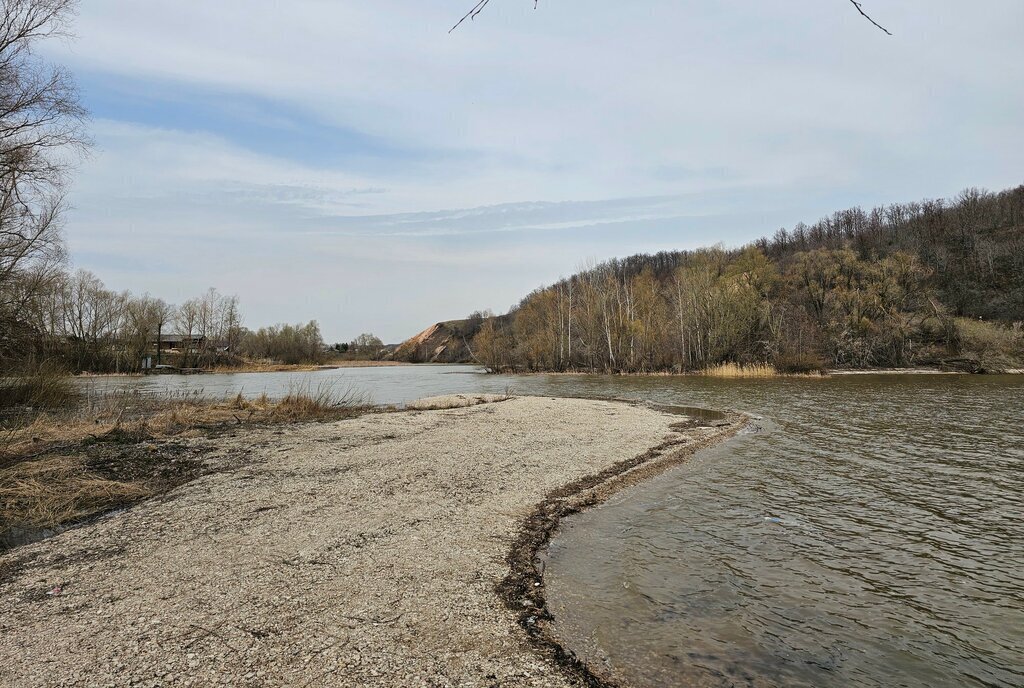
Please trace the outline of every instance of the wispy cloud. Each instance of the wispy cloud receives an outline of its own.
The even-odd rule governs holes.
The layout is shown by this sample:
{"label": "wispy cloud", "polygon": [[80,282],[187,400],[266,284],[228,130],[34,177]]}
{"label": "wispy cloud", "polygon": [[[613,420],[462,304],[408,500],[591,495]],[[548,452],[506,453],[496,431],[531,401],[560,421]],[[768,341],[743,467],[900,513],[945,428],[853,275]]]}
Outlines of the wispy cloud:
{"label": "wispy cloud", "polygon": [[77,263],[96,270],[115,286],[180,298],[211,285],[242,295],[251,323],[319,316],[331,337],[347,337],[369,328],[392,340],[416,330],[427,321],[483,307],[505,308],[524,292],[573,269],[581,260],[722,241],[735,244],[838,207],[953,193],[967,184],[998,187],[1021,182],[1024,96],[1024,46],[1017,35],[1024,11],[1018,0],[992,0],[982,12],[957,0],[914,0],[885,6],[885,22],[897,35],[886,38],[839,4],[810,0],[736,5],[655,0],[627,10],[619,2],[561,3],[496,2],[474,25],[446,34],[464,2],[330,3],[296,0],[284,11],[278,3],[228,0],[218,3],[94,0],[82,5],[75,42],[52,45],[50,54],[79,74],[100,147],[78,176],[67,231]]}

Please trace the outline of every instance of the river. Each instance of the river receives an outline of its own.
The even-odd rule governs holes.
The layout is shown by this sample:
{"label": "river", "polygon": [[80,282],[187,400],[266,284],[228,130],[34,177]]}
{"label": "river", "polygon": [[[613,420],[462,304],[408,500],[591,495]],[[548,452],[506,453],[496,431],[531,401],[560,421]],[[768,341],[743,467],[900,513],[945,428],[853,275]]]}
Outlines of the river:
{"label": "river", "polygon": [[561,642],[610,676],[634,686],[1021,686],[1024,676],[1024,376],[848,375],[819,379],[724,380],[694,377],[486,376],[460,366],[343,369],[309,374],[273,373],[90,380],[91,389],[138,388],[148,392],[224,396],[236,393],[280,395],[296,384],[333,384],[368,391],[376,403],[400,404],[422,396],[458,392],[514,392],[522,394],[640,398],[667,404],[747,411],[763,417],[762,432],[743,435],[563,523],[546,556],[546,590]]}

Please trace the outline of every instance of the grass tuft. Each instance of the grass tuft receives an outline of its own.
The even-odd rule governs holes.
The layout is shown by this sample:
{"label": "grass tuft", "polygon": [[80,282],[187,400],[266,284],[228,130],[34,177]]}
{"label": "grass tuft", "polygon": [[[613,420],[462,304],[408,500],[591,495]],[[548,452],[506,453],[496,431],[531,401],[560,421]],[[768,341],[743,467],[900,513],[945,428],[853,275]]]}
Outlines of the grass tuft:
{"label": "grass tuft", "polygon": [[1024,323],[1016,323],[1008,325],[966,318],[955,318],[955,331],[964,357],[976,359],[980,368],[984,370],[995,371],[1018,368],[1024,365]]}

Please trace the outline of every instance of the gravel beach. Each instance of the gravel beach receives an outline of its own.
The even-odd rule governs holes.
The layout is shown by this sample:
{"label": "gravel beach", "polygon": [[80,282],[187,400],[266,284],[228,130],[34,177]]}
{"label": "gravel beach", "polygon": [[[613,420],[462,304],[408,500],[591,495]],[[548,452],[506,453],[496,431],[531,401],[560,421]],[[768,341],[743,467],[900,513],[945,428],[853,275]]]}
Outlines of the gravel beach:
{"label": "gravel beach", "polygon": [[[639,405],[599,401],[523,397],[457,408],[374,414],[334,423],[240,430],[235,436],[194,440],[214,444],[223,467],[161,497],[0,556],[0,686],[363,686],[578,686],[582,679],[522,627],[524,612],[511,610],[498,589],[510,574],[510,549],[522,537],[525,523],[546,499],[577,499],[582,506],[599,501],[618,483],[626,484],[681,460],[693,450],[735,432],[739,420],[715,427],[688,427],[679,416]],[[604,471],[602,479],[577,482]]]}

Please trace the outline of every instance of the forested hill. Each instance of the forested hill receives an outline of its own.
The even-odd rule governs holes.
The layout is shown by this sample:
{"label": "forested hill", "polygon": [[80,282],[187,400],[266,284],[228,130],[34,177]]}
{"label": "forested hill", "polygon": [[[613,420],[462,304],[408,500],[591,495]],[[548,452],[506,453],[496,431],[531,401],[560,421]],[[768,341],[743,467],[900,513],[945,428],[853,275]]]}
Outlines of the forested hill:
{"label": "forested hill", "polygon": [[840,211],[811,225],[800,224],[738,249],[715,248],[634,256],[597,265],[527,296],[505,319],[487,321],[472,345],[476,358],[493,369],[647,371],[703,369],[720,363],[769,364],[781,370],[800,371],[831,367],[894,367],[932,365],[979,371],[1020,367],[1024,350],[1024,185],[996,194],[970,189],[951,199]]}

